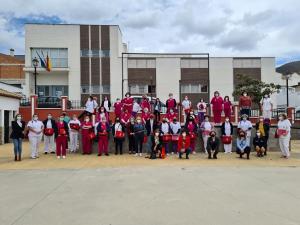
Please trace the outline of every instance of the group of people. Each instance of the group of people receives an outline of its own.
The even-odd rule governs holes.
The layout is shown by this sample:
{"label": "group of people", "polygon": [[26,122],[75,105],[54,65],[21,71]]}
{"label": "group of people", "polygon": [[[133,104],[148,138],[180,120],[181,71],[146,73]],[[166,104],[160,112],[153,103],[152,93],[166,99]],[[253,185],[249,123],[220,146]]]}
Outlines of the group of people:
{"label": "group of people", "polygon": [[[111,103],[106,96],[99,107],[96,100],[91,95],[86,103],[85,111],[77,117],[74,113],[71,119],[65,112],[55,119],[50,113],[42,122],[35,113],[27,125],[22,119],[22,115],[18,114],[12,122],[12,131],[11,135],[14,145],[15,161],[21,161],[22,141],[26,133],[29,139],[31,151],[31,158],[35,159],[39,157],[39,145],[43,137],[44,145],[44,154],[56,154],[57,158],[66,158],[67,152],[73,153],[79,150],[79,138],[81,137],[82,154],[92,154],[93,142],[98,142],[98,156],[109,155],[109,140],[111,136],[115,146],[115,154],[123,154],[123,144],[126,138],[128,142],[128,152],[137,156],[143,156],[143,148],[146,147],[146,157],[152,159],[163,158],[171,154],[177,154],[180,159],[184,153],[187,160],[190,154],[196,154],[196,144],[199,136],[202,141],[202,147],[209,159],[216,159],[219,151],[220,145],[224,145],[225,153],[232,153],[233,133],[233,125],[231,121],[232,106],[228,96],[223,99],[217,91],[211,101],[214,121],[210,121],[210,117],[206,114],[207,105],[202,98],[196,105],[197,111],[193,111],[191,101],[186,97],[181,104],[184,121],[183,126],[178,119],[178,104],[171,93],[166,103],[166,113],[161,120],[162,102],[157,98],[152,104],[145,95],[139,105],[128,92],[123,99],[117,99],[114,105],[115,122],[110,122]],[[271,114],[272,106],[268,95],[262,100],[263,114],[255,126],[256,134],[251,143],[252,124],[249,120],[251,105],[251,99],[245,92],[240,100],[241,118],[237,126],[236,152],[242,158],[244,154],[249,159],[252,145],[259,158],[267,154]],[[291,124],[284,113],[279,117],[277,133],[282,156],[287,159],[290,155],[289,150],[290,130]],[[220,124],[220,136],[216,131],[215,124]],[[221,114],[223,110],[225,115],[225,121],[221,124]]]}

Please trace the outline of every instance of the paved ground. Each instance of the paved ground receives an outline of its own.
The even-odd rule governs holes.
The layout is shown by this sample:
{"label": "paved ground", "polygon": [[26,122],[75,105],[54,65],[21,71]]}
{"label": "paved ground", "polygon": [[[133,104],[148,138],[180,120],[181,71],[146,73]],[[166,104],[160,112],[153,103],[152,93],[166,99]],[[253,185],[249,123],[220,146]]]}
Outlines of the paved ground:
{"label": "paved ground", "polygon": [[[191,160],[179,160],[174,157],[164,160],[137,159],[131,156],[99,158],[95,155],[89,156],[71,155],[65,160],[58,160],[51,156],[43,156],[37,160],[26,158],[21,162],[11,162],[11,145],[0,146],[0,225],[61,225],[135,225],[166,225],[170,224],[181,225],[223,225],[300,225],[300,178],[300,151],[298,143],[293,143],[293,151],[291,160],[279,159],[279,153],[271,153],[267,158],[259,159],[253,156],[250,161],[237,159],[234,155],[227,155],[221,154],[217,161],[205,159],[203,153],[192,156]],[[25,154],[28,154],[28,147],[25,143]]]}

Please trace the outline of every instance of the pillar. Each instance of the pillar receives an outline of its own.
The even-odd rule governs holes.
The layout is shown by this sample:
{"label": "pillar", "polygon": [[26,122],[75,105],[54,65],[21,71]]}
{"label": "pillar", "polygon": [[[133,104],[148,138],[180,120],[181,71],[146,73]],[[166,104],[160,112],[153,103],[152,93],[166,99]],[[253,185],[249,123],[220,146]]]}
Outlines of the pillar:
{"label": "pillar", "polygon": [[30,96],[31,108],[31,118],[33,114],[35,114],[36,109],[38,105],[37,103],[38,97],[37,95],[32,95]]}
{"label": "pillar", "polygon": [[68,96],[61,96],[61,107],[62,111],[66,111],[67,110]]}

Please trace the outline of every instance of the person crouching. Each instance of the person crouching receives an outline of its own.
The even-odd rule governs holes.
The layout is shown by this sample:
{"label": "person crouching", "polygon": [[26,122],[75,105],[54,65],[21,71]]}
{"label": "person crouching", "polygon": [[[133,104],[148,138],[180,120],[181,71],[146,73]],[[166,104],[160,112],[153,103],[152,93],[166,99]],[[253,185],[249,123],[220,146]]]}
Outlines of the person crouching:
{"label": "person crouching", "polygon": [[216,133],[215,131],[211,131],[208,139],[207,142],[208,159],[212,159],[212,153],[213,155],[213,159],[217,159],[217,155],[219,151],[219,149],[220,141],[218,137],[216,137]]}
{"label": "person crouching", "polygon": [[56,150],[57,158],[60,159],[61,157],[66,158],[66,150],[68,138],[68,126],[67,122],[64,121],[64,115],[61,115],[59,118],[59,122],[57,122],[58,135],[56,139]]}
{"label": "person crouching", "polygon": [[191,146],[191,142],[190,137],[184,129],[181,133],[181,134],[178,141],[178,146],[179,158],[181,159],[183,154],[185,153],[186,155],[186,159],[189,159],[189,155],[191,151],[190,144]]}
{"label": "person crouching", "polygon": [[154,132],[154,136],[151,136],[152,145],[151,150],[150,159],[162,158],[161,154],[162,150],[162,146],[163,146],[160,136],[160,132],[159,129],[156,129]]}
{"label": "person crouching", "polygon": [[250,158],[250,145],[247,139],[246,138],[246,134],[245,132],[241,130],[238,134],[237,140],[237,144],[236,153],[240,155],[240,159],[241,157],[242,159],[244,154],[248,155],[247,156],[248,161]]}
{"label": "person crouching", "polygon": [[255,150],[257,153],[257,157],[263,157],[266,150],[265,145],[266,147],[266,141],[264,135],[263,137],[259,131],[258,133],[257,131],[256,136],[253,140],[253,145],[255,149]]}
{"label": "person crouching", "polygon": [[109,124],[107,121],[106,117],[102,117],[101,122],[99,122],[96,129],[97,129],[98,139],[98,156],[100,156],[104,153],[107,157],[109,155],[108,150],[108,143],[110,128]]}

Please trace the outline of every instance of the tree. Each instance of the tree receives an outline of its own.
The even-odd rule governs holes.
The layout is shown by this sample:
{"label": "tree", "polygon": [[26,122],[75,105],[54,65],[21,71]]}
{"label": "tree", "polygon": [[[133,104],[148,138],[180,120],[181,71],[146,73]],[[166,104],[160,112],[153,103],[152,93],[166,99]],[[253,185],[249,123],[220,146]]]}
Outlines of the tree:
{"label": "tree", "polygon": [[266,83],[260,80],[252,78],[253,77],[243,75],[241,74],[237,74],[238,82],[232,95],[237,98],[243,94],[243,92],[247,92],[248,95],[251,96],[253,102],[259,105],[261,100],[263,96],[267,94],[270,95],[278,91],[281,87],[280,85],[277,85],[273,83]]}

